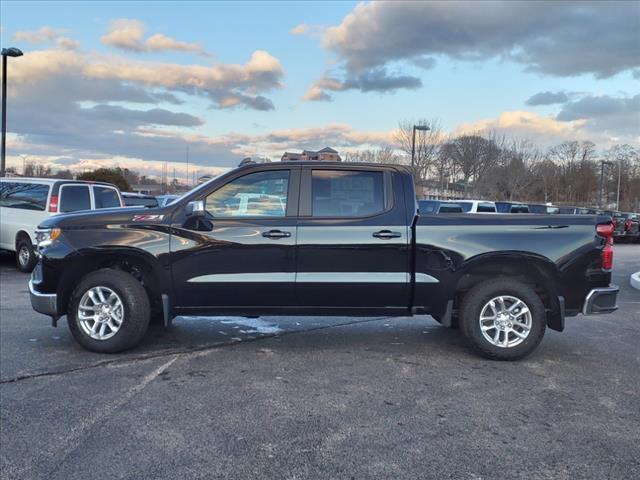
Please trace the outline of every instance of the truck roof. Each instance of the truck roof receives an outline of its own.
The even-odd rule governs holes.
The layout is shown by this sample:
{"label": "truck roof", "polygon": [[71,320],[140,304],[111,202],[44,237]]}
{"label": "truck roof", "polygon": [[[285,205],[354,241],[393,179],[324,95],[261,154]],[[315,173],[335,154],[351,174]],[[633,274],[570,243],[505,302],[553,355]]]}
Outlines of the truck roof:
{"label": "truck roof", "polygon": [[236,168],[246,169],[253,168],[261,169],[266,168],[280,168],[294,166],[304,166],[314,168],[343,169],[355,168],[387,168],[392,169],[406,173],[410,173],[410,168],[408,166],[397,164],[376,163],[368,162],[335,162],[313,161],[288,161],[284,162],[258,163],[253,162],[244,164]]}

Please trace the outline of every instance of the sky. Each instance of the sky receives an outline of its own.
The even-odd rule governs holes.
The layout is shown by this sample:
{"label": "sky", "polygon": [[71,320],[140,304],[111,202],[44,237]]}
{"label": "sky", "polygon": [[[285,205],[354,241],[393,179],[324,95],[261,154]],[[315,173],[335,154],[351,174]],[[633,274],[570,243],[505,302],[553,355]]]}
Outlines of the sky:
{"label": "sky", "polygon": [[491,130],[548,147],[566,140],[593,140],[601,150],[619,142],[640,146],[640,3],[634,2],[54,2],[1,1],[1,47],[19,47],[26,55],[9,59],[7,165],[21,167],[24,158],[57,168],[87,169],[115,165],[158,176],[164,162],[184,173],[187,148],[192,170],[211,174],[236,165],[245,155],[279,159],[283,152],[332,146],[341,152],[394,146],[394,134],[400,120],[438,119],[447,134]]}

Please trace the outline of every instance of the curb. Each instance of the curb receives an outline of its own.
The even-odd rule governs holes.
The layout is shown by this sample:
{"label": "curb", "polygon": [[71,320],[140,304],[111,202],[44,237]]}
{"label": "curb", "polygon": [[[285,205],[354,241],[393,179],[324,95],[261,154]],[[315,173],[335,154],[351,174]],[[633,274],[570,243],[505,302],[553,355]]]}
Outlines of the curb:
{"label": "curb", "polygon": [[630,278],[630,283],[633,288],[640,290],[640,272],[635,272],[637,273],[632,274]]}

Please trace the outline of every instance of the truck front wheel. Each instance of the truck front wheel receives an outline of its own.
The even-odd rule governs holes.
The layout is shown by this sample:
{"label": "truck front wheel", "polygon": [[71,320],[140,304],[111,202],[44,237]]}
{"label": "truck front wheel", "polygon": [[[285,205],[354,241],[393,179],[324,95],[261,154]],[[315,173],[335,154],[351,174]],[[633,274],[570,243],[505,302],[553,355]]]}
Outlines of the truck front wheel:
{"label": "truck front wheel", "polygon": [[546,327],[546,314],[544,305],[540,297],[530,286],[511,279],[496,279],[476,285],[464,296],[460,311],[460,321],[462,332],[476,351],[486,358],[498,360],[516,360],[527,356],[538,346],[544,335]]}
{"label": "truck front wheel", "polygon": [[148,296],[143,286],[131,275],[122,271],[110,269],[102,269],[86,275],[72,293],[67,311],[68,325],[74,337],[83,347],[94,352],[109,353],[124,351],[137,345],[145,335],[150,320],[150,309]]}

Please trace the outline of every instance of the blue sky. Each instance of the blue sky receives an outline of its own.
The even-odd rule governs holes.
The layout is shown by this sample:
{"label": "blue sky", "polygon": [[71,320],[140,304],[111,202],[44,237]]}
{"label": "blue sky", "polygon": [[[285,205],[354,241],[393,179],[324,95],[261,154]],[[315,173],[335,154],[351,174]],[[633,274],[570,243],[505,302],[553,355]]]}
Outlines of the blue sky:
{"label": "blue sky", "polygon": [[[593,140],[603,148],[613,143],[638,143],[638,89],[640,16],[637,3],[597,4],[524,2],[454,3],[253,2],[2,2],[2,46],[18,46],[27,55],[10,61],[9,158],[18,163],[20,153],[51,164],[84,168],[109,159],[131,166],[147,165],[151,175],[161,161],[179,162],[179,151],[141,142],[152,134],[191,144],[195,161],[211,167],[228,166],[245,153],[278,157],[282,149],[319,148],[331,143],[341,149],[375,148],[392,144],[393,131],[401,119],[439,118],[446,133],[480,128],[501,130],[546,146],[565,140]],[[540,92],[565,93],[568,99],[559,103],[530,105],[526,100]],[[141,89],[154,95],[155,101],[127,101],[139,94],[133,91],[109,97],[115,89]],[[255,51],[267,53],[254,61],[261,73],[257,74],[247,65]],[[146,44],[154,34],[178,43]],[[174,80],[163,80],[164,72],[184,67]],[[67,122],[67,130],[49,120],[58,116]],[[148,69],[154,78],[139,73],[138,67]],[[110,70],[132,70],[118,77]],[[197,68],[218,68],[214,74]],[[222,85],[216,77],[226,75]],[[246,65],[240,71],[231,65]]]}

